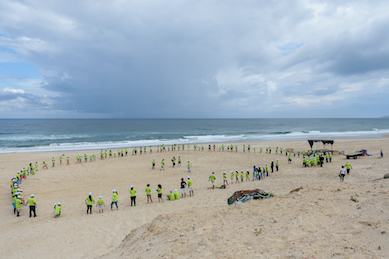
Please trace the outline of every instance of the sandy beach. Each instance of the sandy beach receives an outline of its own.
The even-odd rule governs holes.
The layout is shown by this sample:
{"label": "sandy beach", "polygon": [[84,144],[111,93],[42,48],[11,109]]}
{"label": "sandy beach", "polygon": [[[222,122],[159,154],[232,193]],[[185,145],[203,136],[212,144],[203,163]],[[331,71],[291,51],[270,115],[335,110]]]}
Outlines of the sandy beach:
{"label": "sandy beach", "polygon": [[[372,156],[349,160],[353,168],[343,184],[339,182],[339,168],[346,163],[346,157],[342,155],[334,156],[332,163],[327,163],[321,168],[302,168],[302,157],[292,157],[293,161],[289,165],[285,155],[275,154],[275,147],[291,148],[302,151],[310,148],[306,141],[271,142],[251,143],[251,153],[241,151],[243,143],[239,143],[239,152],[208,151],[207,144],[203,151],[186,150],[158,153],[155,146],[151,155],[148,148],[146,154],[116,158],[99,160],[99,150],[93,151],[87,150],[87,154],[96,153],[96,161],[76,164],[76,156],[84,151],[0,154],[1,204],[3,209],[0,215],[1,225],[2,258],[43,258],[51,256],[58,258],[196,258],[207,256],[211,258],[388,258],[389,209],[388,192],[389,180],[370,181],[382,177],[387,172],[389,164],[385,151],[389,149],[389,138],[379,139],[335,140],[334,149],[351,152],[365,148]],[[39,163],[40,167],[34,176],[29,176],[21,185],[25,198],[34,193],[38,205],[36,218],[28,218],[28,207],[23,207],[19,219],[13,214],[12,199],[10,193],[10,179],[20,169],[27,166],[30,161]],[[213,170],[216,175],[216,182],[222,185],[222,175],[225,170],[230,184],[230,170],[252,170],[254,165],[259,166],[276,159],[280,160],[280,171],[269,175],[264,181],[253,181],[230,185],[224,190],[210,190],[211,184],[207,179]],[[257,188],[274,193],[274,198],[258,201],[251,201],[239,206],[227,206],[227,200],[236,190],[248,190]],[[189,176],[193,179],[195,196],[168,202],[165,198],[169,190],[180,189],[180,179]],[[87,215],[84,200],[90,191],[96,199],[102,195],[106,205],[104,213],[99,214],[97,208],[93,205],[93,215]],[[111,192],[115,188],[119,195],[119,210],[110,210]],[[134,185],[137,191],[137,207],[130,207],[129,185]],[[58,218],[53,217],[53,203],[62,202],[62,215]],[[153,204],[146,204],[145,186],[149,183],[152,189]],[[158,203],[156,188],[158,183],[163,186],[164,202]],[[171,160],[173,156],[182,158],[182,166],[172,167]],[[66,165],[66,157],[60,166],[58,157],[62,154],[71,158],[70,165]],[[192,163],[191,173],[187,173],[186,160]],[[165,159],[165,170],[159,171],[161,159]],[[273,147],[272,154],[265,153],[265,146]],[[51,159],[54,155],[57,165],[51,168]],[[156,169],[152,170],[151,163],[154,157],[156,161]],[[49,169],[41,169],[43,160],[48,164]],[[289,193],[294,189],[303,186],[300,191]],[[358,202],[350,201],[351,196],[357,197]],[[382,147],[384,158],[378,155]],[[263,151],[258,153],[262,145]]]}

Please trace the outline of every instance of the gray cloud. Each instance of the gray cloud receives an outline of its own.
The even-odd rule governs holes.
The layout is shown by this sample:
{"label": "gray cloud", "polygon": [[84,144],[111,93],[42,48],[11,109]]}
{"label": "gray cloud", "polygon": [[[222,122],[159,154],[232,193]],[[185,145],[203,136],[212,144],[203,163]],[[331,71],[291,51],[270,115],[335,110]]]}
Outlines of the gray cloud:
{"label": "gray cloud", "polygon": [[[306,117],[317,116],[313,109],[306,109],[307,105],[313,108],[327,106],[334,112],[336,107],[344,107],[336,116],[355,116],[350,111],[352,107],[358,107],[360,100],[367,96],[375,100],[375,110],[387,106],[382,100],[389,96],[388,83],[385,79],[389,73],[389,39],[386,32],[389,23],[389,19],[385,14],[389,7],[385,1],[378,1],[374,5],[360,1],[346,1],[341,3],[333,1],[275,1],[269,2],[247,1],[243,3],[232,1],[172,1],[112,2],[109,6],[92,1],[48,2],[21,2],[7,1],[0,4],[0,47],[10,48],[19,53],[17,58],[41,68],[42,83],[36,86],[36,91],[44,91],[50,100],[37,108],[62,111],[67,114],[108,117],[269,117],[301,116],[297,113],[303,109]],[[26,89],[25,99],[33,98],[35,91]],[[371,110],[363,116],[375,116],[376,111]],[[12,97],[0,97],[0,103]]]}

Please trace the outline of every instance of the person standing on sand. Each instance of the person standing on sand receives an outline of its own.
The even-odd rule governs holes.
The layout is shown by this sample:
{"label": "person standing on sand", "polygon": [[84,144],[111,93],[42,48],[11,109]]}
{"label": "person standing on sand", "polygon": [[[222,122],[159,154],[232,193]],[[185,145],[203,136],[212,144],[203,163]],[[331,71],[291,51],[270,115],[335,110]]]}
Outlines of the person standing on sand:
{"label": "person standing on sand", "polygon": [[342,168],[340,170],[340,176],[339,174],[340,178],[340,182],[344,182],[345,172],[345,168],[344,167],[346,166],[342,166]]}
{"label": "person standing on sand", "polygon": [[235,183],[239,183],[239,173],[237,169],[235,172],[235,179],[236,177]]}
{"label": "person standing on sand", "polygon": [[184,180],[184,178],[181,178],[181,184],[180,182],[181,186],[181,198],[187,197],[186,196],[186,186],[187,184]]}
{"label": "person standing on sand", "polygon": [[55,211],[54,213],[55,217],[59,217],[61,213],[62,205],[61,207],[61,202],[58,202],[56,206],[55,207]]}
{"label": "person standing on sand", "polygon": [[234,174],[232,170],[231,173],[231,184],[233,184]]}
{"label": "person standing on sand", "polygon": [[215,180],[216,178],[213,171],[212,173],[209,177],[209,181],[213,182],[212,183],[212,188],[215,188]]}
{"label": "person standing on sand", "polygon": [[275,161],[271,160],[271,167],[270,165],[271,169],[271,173],[275,172],[274,171],[274,162]]}
{"label": "person standing on sand", "polygon": [[191,165],[192,164],[188,161],[190,160],[187,161],[188,172],[191,173],[190,169]]}
{"label": "person standing on sand", "polygon": [[[246,173],[246,181],[250,181],[249,174],[249,170],[247,170]],[[224,183],[224,185],[225,185],[225,184]]]}
{"label": "person standing on sand", "polygon": [[70,159],[68,155],[67,157],[67,165],[69,165],[69,164]]}
{"label": "person standing on sand", "polygon": [[352,169],[352,166],[351,165],[347,160],[345,165],[347,170],[347,176],[350,172],[350,169]]}
{"label": "person standing on sand", "polygon": [[158,202],[162,202],[161,201],[163,202],[162,195],[162,188],[161,184],[158,184],[158,188],[156,190],[158,194]]}
{"label": "person standing on sand", "polygon": [[116,190],[114,190],[116,189],[112,190],[112,198],[111,207],[111,211],[113,208],[113,204],[115,204],[117,209],[118,209],[118,203],[117,205],[118,199],[118,194]]}
{"label": "person standing on sand", "polygon": [[152,169],[155,169],[155,158],[153,158],[152,163]]}
{"label": "person standing on sand", "polygon": [[131,200],[131,206],[133,206],[133,203],[135,207],[136,205],[136,190],[132,184],[131,187],[129,191],[130,192]]}
{"label": "person standing on sand", "polygon": [[150,184],[147,184],[147,188],[146,186],[145,190],[147,197],[147,204],[148,204],[150,200],[152,204],[153,202],[151,196],[151,191]]}
{"label": "person standing on sand", "polygon": [[34,213],[34,217],[36,217],[36,209],[37,203],[36,205],[35,195],[33,194],[31,194],[30,197],[27,202],[29,205],[29,217],[33,216],[32,215],[32,211]]}
{"label": "person standing on sand", "polygon": [[190,176],[187,177],[188,181],[188,185],[190,197],[193,195],[194,197],[193,185],[193,181],[190,177]]}
{"label": "person standing on sand", "polygon": [[99,213],[103,213],[105,211],[103,210],[105,206],[104,202],[101,195],[100,197],[99,195],[99,199],[98,199],[96,207],[98,206],[99,210]]}
{"label": "person standing on sand", "polygon": [[164,159],[162,159],[161,164],[161,166],[160,171],[165,170],[164,167]]}
{"label": "person standing on sand", "polygon": [[226,172],[224,172],[223,175],[223,183],[224,185],[228,185]]}
{"label": "person standing on sand", "polygon": [[95,202],[94,203],[94,199],[91,192],[90,191],[89,196],[87,196],[85,200],[85,204],[87,205],[87,215],[89,211],[90,209],[90,214],[92,214],[92,207]]}

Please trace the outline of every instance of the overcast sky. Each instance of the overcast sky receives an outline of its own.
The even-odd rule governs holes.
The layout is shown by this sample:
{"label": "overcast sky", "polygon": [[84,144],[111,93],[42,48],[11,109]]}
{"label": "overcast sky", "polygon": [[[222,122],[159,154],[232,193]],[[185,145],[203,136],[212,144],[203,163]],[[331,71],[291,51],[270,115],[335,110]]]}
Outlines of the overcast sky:
{"label": "overcast sky", "polygon": [[0,0],[0,118],[266,118],[311,117],[379,117],[389,114],[389,1],[334,1],[270,1],[266,0],[246,1],[207,0],[183,1],[152,1],[40,0],[30,1]]}

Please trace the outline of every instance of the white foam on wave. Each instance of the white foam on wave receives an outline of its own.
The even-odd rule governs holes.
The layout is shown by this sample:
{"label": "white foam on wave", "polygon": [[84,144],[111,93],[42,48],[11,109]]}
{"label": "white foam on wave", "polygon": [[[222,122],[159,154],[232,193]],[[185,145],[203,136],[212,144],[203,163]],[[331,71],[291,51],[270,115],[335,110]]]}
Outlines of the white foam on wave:
{"label": "white foam on wave", "polygon": [[82,138],[87,138],[91,136],[87,135],[78,135],[74,134],[60,135],[42,135],[38,134],[26,135],[22,134],[24,135],[0,135],[0,141],[4,141],[23,142],[27,141],[52,140],[58,140]]}
{"label": "white foam on wave", "polygon": [[[378,130],[362,131],[330,132],[313,131],[305,132],[292,132],[284,134],[248,134],[226,135],[214,135],[192,136],[184,136],[183,138],[171,139],[130,140],[116,141],[94,142],[61,143],[53,143],[49,145],[26,147],[0,147],[0,153],[25,152],[33,152],[77,150],[93,150],[106,149],[142,147],[166,145],[181,144],[192,144],[223,143],[228,144],[238,142],[261,141],[274,141],[293,140],[319,138],[322,139],[345,138],[378,137],[382,135],[389,134],[389,129],[376,129]],[[66,136],[73,136],[71,135],[63,135]]]}

